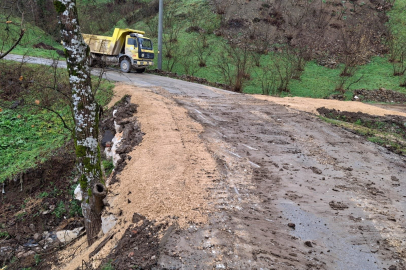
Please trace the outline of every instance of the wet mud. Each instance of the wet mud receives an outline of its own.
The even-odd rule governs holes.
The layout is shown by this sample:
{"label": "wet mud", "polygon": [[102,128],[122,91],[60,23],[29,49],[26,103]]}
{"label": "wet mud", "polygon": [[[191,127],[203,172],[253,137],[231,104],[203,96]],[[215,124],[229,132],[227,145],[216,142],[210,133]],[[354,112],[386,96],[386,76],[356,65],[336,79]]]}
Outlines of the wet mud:
{"label": "wet mud", "polygon": [[353,133],[331,125],[310,114],[290,110],[277,104],[218,90],[189,92],[185,94],[169,93],[156,88],[156,92],[176,100],[179,105],[187,108],[191,117],[205,126],[205,131],[202,136],[209,150],[218,162],[222,177],[213,181],[216,186],[210,190],[216,211],[210,215],[209,224],[202,226],[190,225],[189,229],[180,231],[170,236],[165,246],[166,253],[160,255],[156,269],[401,269],[405,269],[405,243],[401,241],[406,235],[404,224],[405,181],[406,159]]}

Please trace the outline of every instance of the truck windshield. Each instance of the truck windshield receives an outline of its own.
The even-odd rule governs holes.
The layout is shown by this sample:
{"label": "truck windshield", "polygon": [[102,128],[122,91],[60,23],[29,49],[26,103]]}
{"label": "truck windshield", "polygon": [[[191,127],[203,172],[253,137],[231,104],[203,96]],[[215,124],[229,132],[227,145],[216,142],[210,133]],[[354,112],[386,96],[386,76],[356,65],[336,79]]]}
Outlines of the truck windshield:
{"label": "truck windshield", "polygon": [[141,48],[151,50],[153,49],[152,41],[148,39],[146,39],[140,38],[139,40],[140,46]]}

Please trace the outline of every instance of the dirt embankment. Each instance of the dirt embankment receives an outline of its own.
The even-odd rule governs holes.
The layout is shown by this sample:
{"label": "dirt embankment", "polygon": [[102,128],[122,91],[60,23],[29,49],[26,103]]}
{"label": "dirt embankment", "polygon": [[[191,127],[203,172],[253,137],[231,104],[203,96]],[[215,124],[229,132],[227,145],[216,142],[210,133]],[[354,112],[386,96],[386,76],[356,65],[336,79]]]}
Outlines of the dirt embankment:
{"label": "dirt embankment", "polygon": [[[319,113],[316,109],[323,107],[330,109],[333,109],[341,111],[353,112],[355,113],[359,112],[371,115],[383,116],[388,115],[398,115],[406,117],[406,112],[396,111],[389,109],[383,108],[385,107],[390,105],[378,105],[366,104],[361,102],[355,101],[343,101],[324,99],[320,99],[297,97],[286,97],[284,98],[268,96],[260,95],[254,95],[255,98],[262,100],[271,101],[289,108],[293,109],[307,112],[318,115]],[[397,105],[400,107],[403,105]],[[402,106],[406,108],[406,105]],[[376,106],[382,106],[382,108]]]}
{"label": "dirt embankment", "polygon": [[[142,265],[147,269],[156,264],[158,248],[157,243],[164,236],[165,232],[174,228],[184,228],[194,224],[202,224],[206,222],[210,211],[208,187],[217,176],[216,163],[207,150],[199,135],[203,130],[202,126],[189,117],[186,110],[176,105],[174,101],[153,93],[152,91],[122,84],[114,89],[117,95],[110,104],[115,102],[125,95],[131,95],[131,102],[138,105],[136,116],[144,133],[143,142],[127,155],[132,158],[126,161],[127,165],[118,176],[119,181],[109,187],[110,192],[107,200],[109,205],[105,211],[104,216],[113,216],[116,221],[116,226],[88,249],[85,244],[85,238],[81,239],[69,248],[58,255],[60,264],[57,269],[74,269],[82,264],[82,259],[94,267],[98,267],[109,254],[119,254],[120,260],[116,260],[112,263],[116,269],[127,269],[129,265]],[[92,253],[98,245],[108,238],[109,240],[98,252]],[[89,254],[91,258],[89,263]]]}

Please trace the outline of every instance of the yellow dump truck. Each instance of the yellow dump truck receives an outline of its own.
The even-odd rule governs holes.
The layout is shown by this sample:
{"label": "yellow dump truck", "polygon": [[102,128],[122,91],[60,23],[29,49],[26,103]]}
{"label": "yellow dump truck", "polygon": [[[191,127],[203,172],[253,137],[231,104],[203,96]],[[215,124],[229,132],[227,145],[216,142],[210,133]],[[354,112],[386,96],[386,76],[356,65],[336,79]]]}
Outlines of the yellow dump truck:
{"label": "yellow dump truck", "polygon": [[90,48],[90,64],[91,66],[98,62],[103,62],[109,64],[119,64],[122,71],[127,73],[130,72],[131,68],[134,68],[136,72],[140,73],[144,72],[146,68],[153,65],[154,54],[152,41],[148,38],[144,37],[145,32],[143,31],[128,29],[115,28],[113,35],[111,37],[87,34],[83,34],[83,38]]}

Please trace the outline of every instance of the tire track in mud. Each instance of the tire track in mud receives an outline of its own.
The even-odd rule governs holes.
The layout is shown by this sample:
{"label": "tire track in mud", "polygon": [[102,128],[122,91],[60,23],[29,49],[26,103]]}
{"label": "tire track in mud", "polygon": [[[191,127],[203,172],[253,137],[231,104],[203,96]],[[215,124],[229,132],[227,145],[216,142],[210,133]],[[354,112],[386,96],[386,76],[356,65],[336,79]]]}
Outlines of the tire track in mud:
{"label": "tire track in mud", "polygon": [[404,192],[401,188],[404,184],[405,159],[344,130],[327,124],[312,115],[291,110],[276,104],[233,93],[213,92],[194,94],[190,92],[179,95],[158,91],[162,95],[173,98],[178,104],[188,109],[190,116],[205,126],[205,131],[202,136],[224,175],[211,191],[217,211],[210,217],[210,224],[202,228],[195,227],[171,237],[165,249],[173,251],[177,256],[164,255],[160,259],[160,267],[168,269],[223,269],[390,269],[404,269],[405,245],[402,241],[406,235],[404,225]]}

